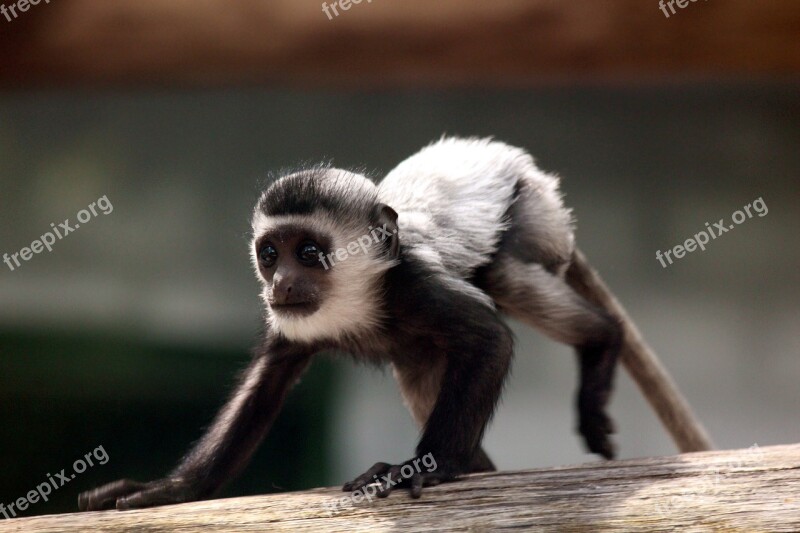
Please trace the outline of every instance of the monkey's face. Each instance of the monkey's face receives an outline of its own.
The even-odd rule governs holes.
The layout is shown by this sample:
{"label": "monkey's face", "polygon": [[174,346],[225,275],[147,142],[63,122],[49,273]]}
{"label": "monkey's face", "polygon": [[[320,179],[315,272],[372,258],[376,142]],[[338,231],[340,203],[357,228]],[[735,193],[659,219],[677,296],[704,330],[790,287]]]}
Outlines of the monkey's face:
{"label": "monkey's face", "polygon": [[316,234],[298,226],[287,225],[277,227],[265,233],[256,240],[254,253],[257,259],[259,272],[265,283],[265,300],[273,313],[288,318],[310,316],[319,310],[330,288],[330,281],[324,259],[330,248],[330,239],[327,235]]}
{"label": "monkey's face", "polygon": [[276,181],[263,193],[256,206],[252,218],[253,241],[251,252],[253,264],[263,285],[261,296],[266,305],[266,322],[270,329],[293,341],[312,342],[338,339],[342,336],[376,328],[386,316],[382,298],[384,273],[398,262],[397,214],[387,206],[379,203],[375,184],[363,176],[339,169],[321,167],[287,175]]}

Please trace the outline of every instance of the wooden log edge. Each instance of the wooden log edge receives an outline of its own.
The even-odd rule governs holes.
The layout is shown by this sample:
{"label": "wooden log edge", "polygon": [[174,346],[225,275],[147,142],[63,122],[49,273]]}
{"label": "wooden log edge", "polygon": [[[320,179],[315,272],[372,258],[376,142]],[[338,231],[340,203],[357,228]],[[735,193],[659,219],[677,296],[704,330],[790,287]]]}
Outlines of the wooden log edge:
{"label": "wooden log edge", "polygon": [[460,481],[426,489],[419,500],[412,500],[404,491],[393,493],[389,498],[355,503],[337,488],[323,488],[299,492],[215,500],[126,512],[108,511],[0,520],[0,532],[51,532],[74,531],[115,532],[130,531],[163,532],[302,531],[493,531],[506,528],[539,532],[650,532],[659,531],[800,532],[800,444],[796,444],[605,462],[532,470],[472,475]]}

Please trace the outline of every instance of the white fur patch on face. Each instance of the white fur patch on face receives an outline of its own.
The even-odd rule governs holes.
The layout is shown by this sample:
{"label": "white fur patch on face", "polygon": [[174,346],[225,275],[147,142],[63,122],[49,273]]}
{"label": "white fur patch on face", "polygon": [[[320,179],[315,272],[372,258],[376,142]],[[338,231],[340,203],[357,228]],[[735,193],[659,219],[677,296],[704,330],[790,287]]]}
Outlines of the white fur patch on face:
{"label": "white fur patch on face", "polygon": [[280,314],[273,311],[268,304],[271,284],[260,275],[255,242],[265,233],[283,225],[296,225],[330,237],[332,254],[338,249],[347,249],[348,244],[358,241],[359,237],[370,234],[370,226],[353,224],[348,228],[336,222],[324,212],[318,211],[311,215],[294,215],[268,216],[256,209],[253,219],[253,242],[251,246],[251,257],[259,279],[263,283],[262,298],[266,307],[268,324],[276,331],[293,341],[306,342],[338,339],[345,335],[358,333],[378,327],[385,313],[381,305],[380,282],[385,271],[394,266],[396,262],[380,257],[378,245],[367,248],[367,253],[348,254],[344,260],[334,262],[326,272],[331,281],[331,291],[324,296],[319,309],[309,316],[301,317]]}

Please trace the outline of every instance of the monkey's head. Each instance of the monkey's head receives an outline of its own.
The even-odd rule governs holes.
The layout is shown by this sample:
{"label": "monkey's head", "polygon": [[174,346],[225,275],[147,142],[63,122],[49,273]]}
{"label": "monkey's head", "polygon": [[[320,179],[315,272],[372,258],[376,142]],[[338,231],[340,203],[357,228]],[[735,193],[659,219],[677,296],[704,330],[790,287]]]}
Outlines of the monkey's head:
{"label": "monkey's head", "polygon": [[267,308],[267,319],[273,329],[294,341],[311,341],[337,337],[375,324],[381,319],[380,290],[383,274],[397,262],[399,243],[396,212],[388,206],[379,202],[376,184],[359,174],[328,167],[318,167],[288,174],[274,182],[262,195],[256,206],[252,223],[252,260],[263,287],[262,296]]}

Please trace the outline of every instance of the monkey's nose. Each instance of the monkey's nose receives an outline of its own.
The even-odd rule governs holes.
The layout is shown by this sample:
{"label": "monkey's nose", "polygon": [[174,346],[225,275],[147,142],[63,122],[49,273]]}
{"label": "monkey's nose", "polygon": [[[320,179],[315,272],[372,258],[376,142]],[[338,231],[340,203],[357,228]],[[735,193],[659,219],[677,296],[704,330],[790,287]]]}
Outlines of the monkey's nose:
{"label": "monkey's nose", "polygon": [[293,303],[291,299],[292,293],[292,287],[291,283],[276,283],[273,288],[273,303],[280,305],[284,305]]}

